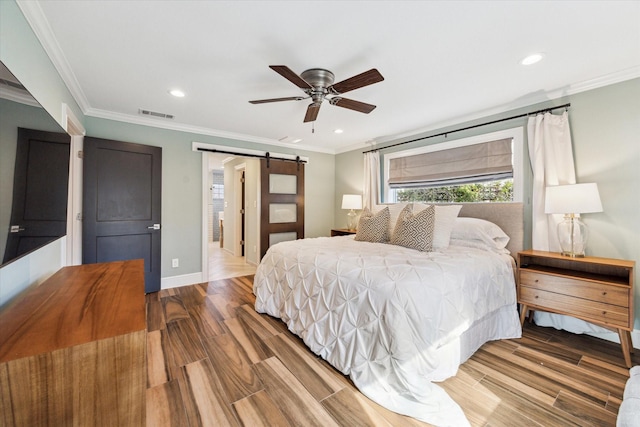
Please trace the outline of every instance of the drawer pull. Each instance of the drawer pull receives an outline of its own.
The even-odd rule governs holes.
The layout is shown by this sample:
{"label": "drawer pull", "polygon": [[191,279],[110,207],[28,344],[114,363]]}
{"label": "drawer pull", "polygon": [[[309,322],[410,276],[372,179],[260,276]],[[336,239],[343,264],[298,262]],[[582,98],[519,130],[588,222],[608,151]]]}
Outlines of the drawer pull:
{"label": "drawer pull", "polygon": [[603,316],[607,314],[606,310],[605,312],[604,310],[602,313]]}
{"label": "drawer pull", "polygon": [[536,294],[535,299],[538,299],[540,297],[537,295]]}
{"label": "drawer pull", "polygon": [[606,296],[607,294],[606,290],[605,292],[602,293],[603,296]]}
{"label": "drawer pull", "polygon": [[539,279],[535,279],[534,282],[534,283],[538,283],[539,281]]}

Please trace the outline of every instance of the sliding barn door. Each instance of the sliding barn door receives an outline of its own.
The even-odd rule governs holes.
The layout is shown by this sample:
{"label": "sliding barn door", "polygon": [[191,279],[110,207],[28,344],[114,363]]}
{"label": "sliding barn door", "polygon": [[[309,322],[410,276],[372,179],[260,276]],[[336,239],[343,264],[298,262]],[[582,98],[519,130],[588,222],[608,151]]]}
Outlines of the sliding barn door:
{"label": "sliding barn door", "polygon": [[261,159],[261,210],[260,249],[262,258],[270,246],[280,242],[304,238],[304,163],[269,159]]}

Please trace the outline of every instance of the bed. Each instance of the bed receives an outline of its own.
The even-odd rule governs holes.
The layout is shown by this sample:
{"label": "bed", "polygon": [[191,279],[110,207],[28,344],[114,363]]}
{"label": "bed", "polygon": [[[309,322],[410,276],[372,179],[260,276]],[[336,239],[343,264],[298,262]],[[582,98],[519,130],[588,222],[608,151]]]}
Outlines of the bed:
{"label": "bed", "polygon": [[[459,366],[487,341],[521,337],[521,329],[517,311],[513,256],[523,247],[523,207],[521,203],[488,203],[484,204],[461,204],[455,215],[448,214],[448,221],[441,212],[450,212],[453,206],[435,207],[434,230],[446,229],[446,244],[435,247],[436,236],[429,252],[393,244],[359,241],[353,236],[312,238],[280,243],[269,248],[257,269],[254,281],[257,311],[282,319],[293,333],[301,337],[309,348],[351,379],[363,394],[390,410],[436,425],[469,425],[461,409],[436,382],[455,375]],[[394,212],[389,222],[389,234],[407,209],[406,205],[389,205]],[[476,229],[481,229],[481,240],[487,238],[485,230],[506,235],[489,239],[490,247],[478,243]],[[379,206],[376,218],[387,214]]]}

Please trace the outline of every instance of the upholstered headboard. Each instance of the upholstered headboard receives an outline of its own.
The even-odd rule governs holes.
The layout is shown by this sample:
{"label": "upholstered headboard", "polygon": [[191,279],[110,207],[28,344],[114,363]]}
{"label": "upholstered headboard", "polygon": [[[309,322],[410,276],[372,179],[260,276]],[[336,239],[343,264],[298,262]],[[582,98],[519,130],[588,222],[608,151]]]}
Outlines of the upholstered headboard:
{"label": "upholstered headboard", "polygon": [[490,203],[455,203],[462,205],[459,217],[471,217],[484,219],[498,225],[510,238],[507,248],[515,258],[518,251],[523,250],[524,242],[524,207],[522,202],[492,202]]}
{"label": "upholstered headboard", "polygon": [[[481,202],[477,203],[442,203],[437,205],[449,205],[453,204],[462,206],[458,217],[471,217],[483,219],[491,222],[499,226],[510,238],[506,247],[515,259],[517,252],[524,250],[524,205],[520,202]],[[383,204],[378,206],[392,205],[394,204]]]}

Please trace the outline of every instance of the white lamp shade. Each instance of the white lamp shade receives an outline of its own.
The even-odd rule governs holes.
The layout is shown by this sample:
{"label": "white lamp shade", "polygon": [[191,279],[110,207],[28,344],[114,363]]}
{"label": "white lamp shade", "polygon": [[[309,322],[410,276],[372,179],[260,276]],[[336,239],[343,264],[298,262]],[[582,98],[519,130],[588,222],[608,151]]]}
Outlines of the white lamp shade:
{"label": "white lamp shade", "polygon": [[343,194],[342,205],[342,209],[362,209],[362,197],[361,195],[357,195],[345,194],[344,196]]}
{"label": "white lamp shade", "polygon": [[584,183],[582,184],[576,184],[562,185],[546,187],[545,200],[545,213],[558,214],[576,214],[602,212],[603,210],[596,183]]}

